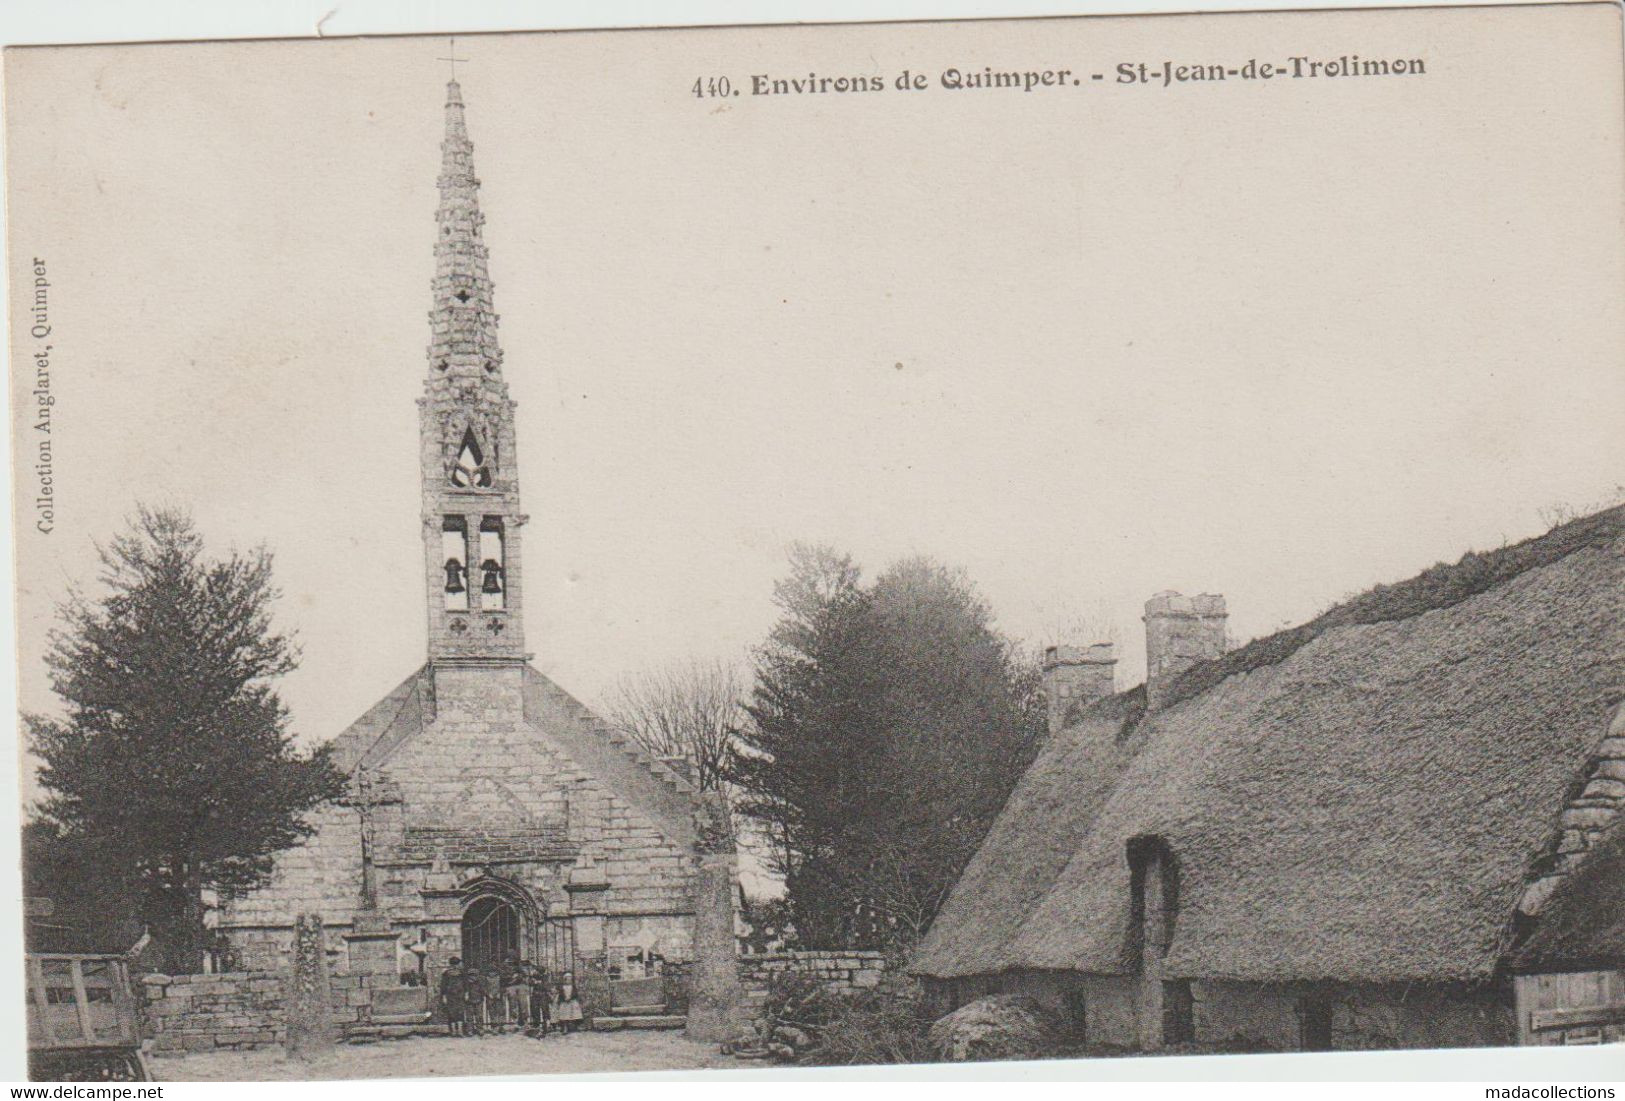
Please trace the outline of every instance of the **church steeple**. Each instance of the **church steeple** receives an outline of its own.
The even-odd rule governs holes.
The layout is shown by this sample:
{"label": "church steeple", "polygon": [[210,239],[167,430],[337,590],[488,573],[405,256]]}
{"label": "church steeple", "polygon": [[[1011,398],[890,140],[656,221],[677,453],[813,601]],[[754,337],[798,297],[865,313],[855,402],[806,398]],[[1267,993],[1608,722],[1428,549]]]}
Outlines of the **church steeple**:
{"label": "church steeple", "polygon": [[502,356],[497,337],[497,318],[492,309],[492,288],[487,267],[488,253],[482,238],[483,217],[478,204],[479,179],[475,176],[460,86],[455,80],[448,82],[441,171],[438,181],[440,200],[437,212],[436,273],[433,286],[432,337],[429,353],[431,377],[437,372],[473,378],[500,373]]}
{"label": "church steeple", "polygon": [[505,383],[478,194],[460,85],[454,79],[448,83],[436,223],[435,262],[424,396],[420,399],[421,463],[430,660],[444,662],[509,663],[525,661],[521,610],[520,529],[526,518],[520,511],[513,403]]}

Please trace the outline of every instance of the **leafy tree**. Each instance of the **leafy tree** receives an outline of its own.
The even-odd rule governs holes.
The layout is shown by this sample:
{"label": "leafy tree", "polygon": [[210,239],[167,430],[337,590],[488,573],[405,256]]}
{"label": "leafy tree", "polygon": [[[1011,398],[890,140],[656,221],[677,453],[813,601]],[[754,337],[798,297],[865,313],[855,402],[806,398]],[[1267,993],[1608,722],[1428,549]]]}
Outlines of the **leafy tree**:
{"label": "leafy tree", "polygon": [[730,773],[742,792],[739,809],[774,839],[774,863],[784,876],[796,929],[805,942],[818,945],[876,947],[912,942],[923,933],[1038,747],[1044,728],[1036,668],[993,628],[990,610],[964,575],[921,557],[895,563],[866,588],[852,560],[827,548],[796,547],[790,574],[774,591],[782,617],[757,657],[757,680]]}
{"label": "leafy tree", "polygon": [[65,718],[28,717],[33,748],[43,762],[39,777],[48,794],[39,813],[57,832],[58,843],[95,856],[89,874],[115,885],[174,952],[173,967],[198,968],[205,944],[206,891],[229,896],[265,882],[275,855],[311,833],[303,813],[341,793],[343,781],[324,749],[300,754],[287,733],[287,711],[268,682],[296,666],[295,643],[271,627],[272,557],[262,548],[221,559],[206,559],[201,538],[187,513],[142,508],[123,532],[101,549],[101,596],[92,598],[75,589],[61,606],[47,656],[54,689],[66,706]]}
{"label": "leafy tree", "polygon": [[[50,899],[53,909],[44,922],[62,942],[30,950],[57,951],[88,944],[84,950],[101,950],[106,947],[129,948],[139,937],[143,927],[137,916],[142,910],[139,882],[119,868],[106,866],[99,846],[91,839],[77,835],[64,835],[55,823],[43,820],[27,822],[22,831],[23,884],[26,897]],[[29,931],[31,939],[36,923],[30,922]]]}

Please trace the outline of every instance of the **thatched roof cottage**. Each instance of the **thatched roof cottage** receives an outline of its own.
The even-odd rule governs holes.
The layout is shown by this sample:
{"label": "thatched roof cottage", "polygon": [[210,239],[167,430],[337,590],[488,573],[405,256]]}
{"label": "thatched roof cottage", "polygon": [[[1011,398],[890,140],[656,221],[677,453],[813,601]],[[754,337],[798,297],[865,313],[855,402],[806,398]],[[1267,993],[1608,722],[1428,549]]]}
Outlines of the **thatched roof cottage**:
{"label": "thatched roof cottage", "polygon": [[[1224,653],[1222,598],[1161,594],[1147,606],[1149,685],[1074,705],[1010,799],[911,964],[944,1010],[994,991],[1039,994],[1069,1014],[1089,1042],[1152,1049],[1186,1041],[1286,1049],[1462,1046],[1511,1043],[1518,1037],[1512,973],[1553,963],[1522,951],[1589,925],[1571,909],[1601,895],[1620,898],[1622,862],[1600,845],[1625,801],[1625,747],[1619,706],[1625,691],[1625,507],[1562,525],[1544,536],[1372,590],[1301,626]],[[1059,650],[1046,665],[1052,694],[1076,671]]]}

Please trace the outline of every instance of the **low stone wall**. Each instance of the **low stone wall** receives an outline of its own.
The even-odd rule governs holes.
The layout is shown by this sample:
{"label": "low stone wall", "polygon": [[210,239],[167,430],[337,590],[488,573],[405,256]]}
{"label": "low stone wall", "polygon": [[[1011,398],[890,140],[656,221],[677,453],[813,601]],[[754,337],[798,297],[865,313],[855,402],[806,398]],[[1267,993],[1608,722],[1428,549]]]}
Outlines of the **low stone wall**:
{"label": "low stone wall", "polygon": [[[156,1054],[175,1054],[222,1049],[253,1049],[286,1041],[284,975],[273,970],[173,976],[154,974],[141,978],[145,1033],[153,1039]],[[331,1009],[333,1025],[340,1034],[349,1026],[371,1020],[371,975],[331,975]]]}
{"label": "low stone wall", "polygon": [[744,1005],[747,1015],[754,1016],[766,1001],[771,984],[777,976],[787,972],[798,972],[815,977],[836,991],[848,993],[880,987],[886,977],[885,954],[877,951],[796,951],[770,954],[744,954],[739,957],[739,971],[744,994]]}
{"label": "low stone wall", "polygon": [[146,1029],[154,1039],[154,1051],[162,1054],[260,1047],[282,1042],[285,1037],[283,980],[275,973],[258,971],[172,976],[153,974],[141,978]]}

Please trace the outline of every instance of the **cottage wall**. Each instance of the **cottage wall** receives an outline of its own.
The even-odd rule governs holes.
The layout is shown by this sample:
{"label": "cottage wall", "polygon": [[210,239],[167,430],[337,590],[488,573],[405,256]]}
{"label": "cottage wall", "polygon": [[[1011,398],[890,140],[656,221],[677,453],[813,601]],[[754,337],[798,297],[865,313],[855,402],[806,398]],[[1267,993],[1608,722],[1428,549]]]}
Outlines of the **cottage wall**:
{"label": "cottage wall", "polygon": [[1303,1050],[1301,1007],[1310,999],[1323,1004],[1328,1018],[1331,1050],[1447,1048],[1511,1045],[1517,1036],[1508,990],[1450,984],[1269,984],[1200,982],[1191,984],[1197,1043],[1230,1046],[1240,1041],[1271,1050]]}
{"label": "cottage wall", "polygon": [[[1444,984],[1381,985],[1367,984],[1268,984],[1237,982],[1192,982],[1191,989],[1195,1044],[1226,1049],[1303,1051],[1301,1006],[1311,997],[1327,1006],[1331,1050],[1479,1047],[1510,1045],[1516,1041],[1516,1025],[1507,989]],[[1105,976],[1053,971],[1017,971],[947,980],[926,980],[927,1009],[939,1017],[977,998],[995,994],[1026,995],[1038,999],[1062,1019],[1083,1026],[1083,1040],[1092,1047],[1138,1047],[1137,1011],[1140,986],[1135,976]]]}

